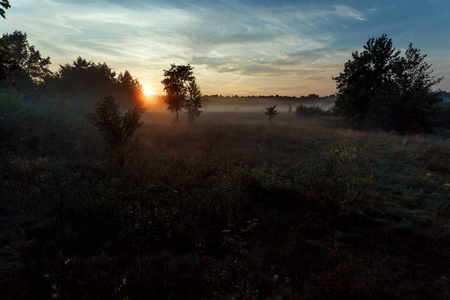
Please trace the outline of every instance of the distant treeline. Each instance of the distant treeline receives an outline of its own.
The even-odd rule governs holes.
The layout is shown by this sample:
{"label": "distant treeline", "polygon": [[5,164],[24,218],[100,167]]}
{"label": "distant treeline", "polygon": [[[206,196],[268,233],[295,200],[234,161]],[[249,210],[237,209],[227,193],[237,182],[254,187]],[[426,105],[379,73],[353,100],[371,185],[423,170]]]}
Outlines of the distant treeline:
{"label": "distant treeline", "polygon": [[231,95],[222,95],[214,94],[212,95],[207,95],[203,96],[206,98],[233,99],[270,99],[291,100],[326,100],[335,99],[336,95],[334,94],[326,96],[322,96],[322,97],[316,94],[310,94],[306,96],[303,96],[305,95],[299,97],[295,96],[291,96],[269,95],[251,95],[247,96]]}

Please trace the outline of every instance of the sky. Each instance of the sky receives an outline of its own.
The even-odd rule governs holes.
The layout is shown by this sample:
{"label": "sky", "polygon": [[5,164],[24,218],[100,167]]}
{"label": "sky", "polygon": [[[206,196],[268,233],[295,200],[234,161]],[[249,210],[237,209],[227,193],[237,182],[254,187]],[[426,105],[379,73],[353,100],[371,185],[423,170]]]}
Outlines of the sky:
{"label": "sky", "polygon": [[261,0],[189,0],[142,1],[132,0],[10,0],[11,8],[6,11],[6,20],[0,20],[1,33],[11,33],[17,30],[27,33],[30,44],[35,46],[44,57],[51,56],[52,70],[56,71],[60,64],[71,63],[79,56],[97,63],[105,62],[117,73],[127,70],[140,81],[144,88],[152,90],[154,94],[163,94],[163,69],[169,69],[171,64],[191,64],[194,68],[194,74],[204,94],[243,95],[272,95],[299,96],[314,93],[324,96],[336,93],[336,85],[332,78],[342,72],[345,62],[351,58],[352,51],[360,51],[369,38],[378,37],[385,33],[392,39],[395,47],[403,52],[410,43],[427,55],[426,61],[433,65],[434,76],[444,78],[436,88],[450,92],[450,0],[354,0],[340,1],[326,0],[306,1],[279,0],[275,1]]}

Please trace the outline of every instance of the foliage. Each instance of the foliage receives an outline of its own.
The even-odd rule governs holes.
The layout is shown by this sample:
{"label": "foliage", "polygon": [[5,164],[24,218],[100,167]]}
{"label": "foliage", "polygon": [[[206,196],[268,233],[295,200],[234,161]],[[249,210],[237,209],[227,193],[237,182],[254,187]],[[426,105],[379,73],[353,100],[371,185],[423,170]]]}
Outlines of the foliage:
{"label": "foliage", "polygon": [[92,111],[95,101],[103,95],[108,94],[114,95],[120,104],[128,109],[136,108],[143,113],[142,102],[143,104],[142,96],[143,97],[142,87],[137,79],[134,79],[128,71],[121,73],[117,76],[106,63],[96,63],[79,57],[71,64],[60,65],[58,72],[53,75],[46,78],[41,90],[48,94],[57,95],[61,97],[70,98],[76,103],[77,110],[84,113]]}
{"label": "foliage", "polygon": [[16,84],[13,77],[13,73],[16,71],[20,70],[20,68],[17,62],[13,57],[13,55],[10,49],[6,45],[4,40],[0,38],[0,82],[5,79],[9,79],[10,82],[14,85]]}
{"label": "foliage", "polygon": [[41,55],[40,51],[35,49],[34,45],[29,45],[27,38],[27,34],[20,31],[16,31],[11,34],[4,34],[2,38],[5,44],[5,46],[9,48],[12,54],[12,58],[17,62],[19,68],[14,72],[20,79],[16,80],[20,89],[25,88],[29,88],[34,83],[41,83],[46,77],[51,75],[52,73],[49,69],[50,63],[50,57],[44,58]]}
{"label": "foliage", "polygon": [[348,124],[356,128],[392,130],[403,132],[412,132],[431,129],[431,119],[435,116],[436,105],[440,100],[437,92],[433,92],[430,88],[440,81],[432,76],[431,66],[424,61],[426,55],[421,55],[419,49],[413,48],[411,43],[402,58],[393,46],[392,40],[384,34],[378,38],[370,38],[364,47],[364,51],[360,52],[356,51],[352,53],[352,59],[345,64],[344,71],[334,78],[337,84],[338,95],[334,110],[338,114],[344,116]]}
{"label": "foliage", "polygon": [[296,105],[296,110],[295,112],[297,117],[312,117],[325,116],[330,115],[329,111],[324,110],[324,109],[319,106],[312,106],[298,105],[297,107]]}
{"label": "foliage", "polygon": [[164,86],[164,90],[167,95],[164,102],[168,105],[168,110],[176,114],[176,120],[178,123],[178,113],[184,108],[186,107],[189,118],[195,118],[201,112],[197,109],[201,108],[201,96],[199,87],[195,82],[195,78],[193,75],[193,68],[189,65],[178,65],[172,64],[170,70],[164,70],[164,78],[161,82]]}
{"label": "foliage", "polygon": [[0,14],[3,18],[7,18],[5,16],[5,10],[11,7],[8,0],[1,0],[0,5],[5,9],[0,8]]}
{"label": "foliage", "polygon": [[276,110],[276,105],[273,106],[265,107],[265,111],[264,114],[269,117],[268,118],[271,124],[272,124],[272,118],[273,118],[279,113]]}
{"label": "foliage", "polygon": [[111,152],[118,156],[118,163],[120,167],[123,166],[125,159],[125,148],[129,143],[130,140],[138,129],[142,126],[141,116],[136,109],[128,110],[123,114],[119,111],[119,105],[111,95],[103,98],[96,103],[96,111],[87,116],[88,120],[98,129],[107,142]]}
{"label": "foliage", "polygon": [[[12,78],[11,73],[17,69],[18,69],[17,62],[12,58],[12,54],[9,48],[5,45],[5,41],[2,39],[0,39],[0,81],[9,78],[13,84],[15,84]],[[0,5],[4,8],[0,8],[0,15],[5,19],[5,10],[11,7],[8,0],[1,0]]]}
{"label": "foliage", "polygon": [[202,96],[200,88],[197,83],[194,80],[189,83],[188,89],[188,93],[185,101],[184,108],[186,111],[186,113],[190,122],[193,123],[195,120],[201,113],[200,109],[203,107],[202,104]]}

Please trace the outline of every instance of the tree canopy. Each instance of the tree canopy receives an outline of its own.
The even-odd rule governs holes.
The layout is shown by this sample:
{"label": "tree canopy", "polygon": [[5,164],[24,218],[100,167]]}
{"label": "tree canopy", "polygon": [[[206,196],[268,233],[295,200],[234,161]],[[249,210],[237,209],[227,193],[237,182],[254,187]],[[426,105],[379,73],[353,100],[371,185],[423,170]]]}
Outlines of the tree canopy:
{"label": "tree canopy", "polygon": [[168,106],[168,110],[176,114],[176,120],[178,123],[178,114],[184,107],[187,111],[188,116],[191,121],[200,114],[199,109],[202,107],[201,102],[201,94],[199,86],[196,83],[193,74],[193,68],[189,65],[178,65],[172,64],[170,70],[164,70],[164,78],[161,82],[164,86],[164,90],[166,93],[165,101]]}
{"label": "tree canopy", "polygon": [[47,93],[55,93],[78,102],[81,111],[90,111],[97,99],[106,95],[114,95],[122,106],[126,109],[136,108],[142,112],[143,94],[142,87],[137,79],[133,78],[129,71],[121,72],[117,77],[115,72],[105,63],[96,63],[89,61],[79,56],[72,64],[60,65],[59,71],[45,79],[45,83],[42,88]]}
{"label": "tree canopy", "polygon": [[96,104],[96,108],[95,112],[88,115],[87,118],[100,132],[108,144],[109,151],[116,155],[117,162],[119,167],[123,166],[125,159],[125,148],[138,129],[142,126],[141,116],[136,109],[128,110],[123,113],[119,110],[119,105],[111,95],[100,99]]}
{"label": "tree canopy", "polygon": [[334,109],[335,113],[343,116],[348,124],[357,129],[372,129],[393,130],[401,132],[412,132],[430,129],[437,104],[440,100],[438,93],[430,89],[441,80],[432,76],[431,66],[425,62],[426,55],[422,55],[419,50],[410,45],[406,51],[404,57],[400,56],[401,52],[393,47],[392,40],[384,33],[381,37],[369,39],[362,52],[356,51],[352,53],[352,60],[345,62],[344,71],[334,78],[337,84],[338,94]]}
{"label": "tree canopy", "polygon": [[9,79],[15,86],[15,82],[12,75],[14,72],[20,70],[18,63],[14,60],[13,55],[10,49],[6,45],[3,39],[0,39],[0,81],[7,79]]}
{"label": "tree canopy", "polygon": [[193,123],[194,121],[201,113],[200,109],[203,107],[202,104],[202,96],[200,88],[196,82],[195,81],[191,81],[188,87],[188,95],[185,102],[184,106],[186,110],[186,113],[190,122]]}
{"label": "tree canopy", "polygon": [[20,69],[20,73],[19,76],[28,80],[30,79],[35,82],[41,82],[52,73],[49,68],[51,64],[50,57],[43,58],[39,50],[36,50],[34,46],[29,44],[27,37],[27,34],[20,31],[16,31],[11,34],[4,34],[2,38],[5,44],[10,50],[12,54],[12,58],[17,62]]}
{"label": "tree canopy", "polygon": [[79,57],[71,64],[60,65],[57,72],[50,72],[50,57],[42,57],[41,52],[28,42],[27,34],[17,30],[13,34],[4,34],[0,40],[0,88],[10,88],[14,85],[17,91],[38,97],[42,94],[50,96],[58,96],[73,102],[75,110],[84,113],[93,111],[96,100],[107,95],[113,95],[124,109],[138,108],[139,112],[144,112],[143,104],[144,100],[142,85],[127,71],[118,75],[105,63],[95,63]]}

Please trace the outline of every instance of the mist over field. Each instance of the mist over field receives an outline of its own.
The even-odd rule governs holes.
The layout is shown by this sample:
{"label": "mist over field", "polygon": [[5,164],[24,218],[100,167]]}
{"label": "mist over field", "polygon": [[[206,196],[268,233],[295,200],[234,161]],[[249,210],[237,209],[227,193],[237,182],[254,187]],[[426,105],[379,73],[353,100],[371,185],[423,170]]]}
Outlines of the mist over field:
{"label": "mist over field", "polygon": [[[206,113],[235,112],[258,113],[262,116],[266,107],[276,105],[279,112],[289,112],[289,108],[290,106],[293,113],[298,105],[303,105],[308,107],[315,106],[320,107],[325,110],[328,110],[332,108],[336,99],[336,95],[322,97],[318,96],[289,97],[263,96],[265,97],[251,96],[247,97],[227,96],[209,96],[207,95],[203,97],[202,102],[203,106],[202,111]],[[158,96],[150,97],[146,100],[146,112],[150,113],[157,112],[163,112],[167,110],[164,104],[164,97]]]}

